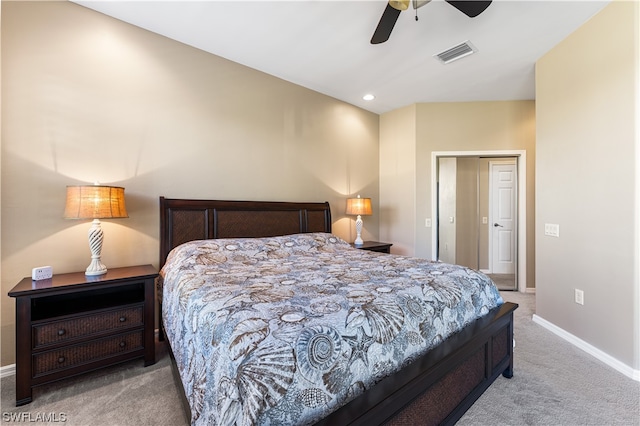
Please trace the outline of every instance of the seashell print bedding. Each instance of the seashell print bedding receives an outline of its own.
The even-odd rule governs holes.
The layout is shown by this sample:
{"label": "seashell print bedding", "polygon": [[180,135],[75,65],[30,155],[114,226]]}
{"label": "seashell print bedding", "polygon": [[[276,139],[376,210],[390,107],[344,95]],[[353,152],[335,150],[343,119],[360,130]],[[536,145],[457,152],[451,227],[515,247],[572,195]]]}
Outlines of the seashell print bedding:
{"label": "seashell print bedding", "polygon": [[288,425],[311,424],[343,405],[382,379],[398,370],[477,318],[503,302],[494,284],[483,274],[463,267],[413,258],[354,249],[346,242],[331,234],[312,233],[269,238],[204,240],[185,243],[171,252],[161,272],[163,319],[167,336],[172,347],[195,425]]}

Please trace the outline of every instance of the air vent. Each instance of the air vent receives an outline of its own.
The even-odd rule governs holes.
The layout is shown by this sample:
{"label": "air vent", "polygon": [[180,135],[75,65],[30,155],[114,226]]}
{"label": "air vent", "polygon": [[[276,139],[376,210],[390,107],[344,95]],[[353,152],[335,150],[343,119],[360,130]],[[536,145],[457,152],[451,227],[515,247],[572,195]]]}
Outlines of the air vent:
{"label": "air vent", "polygon": [[443,63],[447,64],[454,61],[477,52],[477,49],[468,41],[459,44],[444,51],[434,55],[433,56]]}

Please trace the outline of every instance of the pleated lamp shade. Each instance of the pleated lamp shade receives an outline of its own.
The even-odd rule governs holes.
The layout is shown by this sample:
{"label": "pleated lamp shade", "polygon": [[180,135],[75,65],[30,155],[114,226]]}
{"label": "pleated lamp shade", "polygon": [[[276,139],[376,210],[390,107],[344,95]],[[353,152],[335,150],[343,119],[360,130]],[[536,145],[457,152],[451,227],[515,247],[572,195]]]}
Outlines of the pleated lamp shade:
{"label": "pleated lamp shade", "polygon": [[351,198],[347,199],[346,214],[351,215],[371,215],[372,213],[371,198],[361,198]]}
{"label": "pleated lamp shade", "polygon": [[83,186],[67,186],[67,193],[64,218],[69,219],[102,219],[127,218],[128,216],[125,204],[124,188],[120,187],[97,185],[87,185]]}

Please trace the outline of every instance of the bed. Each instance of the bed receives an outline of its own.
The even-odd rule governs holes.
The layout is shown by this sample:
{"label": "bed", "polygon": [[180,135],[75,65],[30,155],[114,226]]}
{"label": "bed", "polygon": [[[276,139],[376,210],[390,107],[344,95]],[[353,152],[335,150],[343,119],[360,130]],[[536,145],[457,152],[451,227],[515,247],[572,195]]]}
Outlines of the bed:
{"label": "bed", "polygon": [[[331,216],[329,203],[266,202],[171,199],[160,197],[160,264],[162,268],[158,287],[161,340],[166,334],[187,419],[193,424],[363,424],[413,424],[454,424],[500,374],[508,378],[513,376],[513,312],[518,305],[503,302],[486,276],[468,269],[445,264],[354,249],[331,233]],[[229,316],[222,322],[218,316],[222,312]],[[428,278],[419,268],[428,268]],[[444,302],[445,307],[436,307],[435,302]],[[444,284],[433,280],[444,276]],[[435,324],[444,328],[435,332]]]}

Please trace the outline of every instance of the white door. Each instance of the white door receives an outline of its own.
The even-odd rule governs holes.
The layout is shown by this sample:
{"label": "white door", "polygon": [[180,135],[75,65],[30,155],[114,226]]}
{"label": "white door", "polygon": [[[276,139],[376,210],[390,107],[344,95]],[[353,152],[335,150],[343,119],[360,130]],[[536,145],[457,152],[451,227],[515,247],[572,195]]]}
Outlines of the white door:
{"label": "white door", "polygon": [[490,161],[490,191],[489,195],[490,209],[490,251],[489,249],[491,274],[515,274],[516,268],[516,257],[517,213],[516,208],[517,204],[517,172],[515,160],[507,160],[505,161]]}

